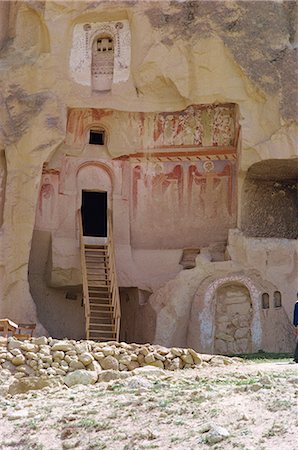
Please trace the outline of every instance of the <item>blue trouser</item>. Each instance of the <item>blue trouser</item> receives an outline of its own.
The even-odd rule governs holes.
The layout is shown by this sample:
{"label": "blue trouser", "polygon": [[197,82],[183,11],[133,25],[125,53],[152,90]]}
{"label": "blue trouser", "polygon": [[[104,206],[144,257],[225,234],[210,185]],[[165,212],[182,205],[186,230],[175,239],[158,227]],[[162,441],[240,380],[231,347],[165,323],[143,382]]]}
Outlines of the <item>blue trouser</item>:
{"label": "blue trouser", "polygon": [[296,339],[296,344],[294,358],[294,360],[297,364],[298,362],[298,336]]}

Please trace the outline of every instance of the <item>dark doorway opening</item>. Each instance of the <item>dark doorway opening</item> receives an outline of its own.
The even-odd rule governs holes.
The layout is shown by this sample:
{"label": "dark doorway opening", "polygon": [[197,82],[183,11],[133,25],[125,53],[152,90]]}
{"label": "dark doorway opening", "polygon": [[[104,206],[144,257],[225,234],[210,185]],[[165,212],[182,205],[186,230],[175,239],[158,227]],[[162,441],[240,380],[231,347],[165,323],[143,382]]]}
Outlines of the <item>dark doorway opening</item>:
{"label": "dark doorway opening", "polygon": [[84,236],[107,237],[107,192],[98,192],[82,191],[82,204],[81,211],[82,215],[83,233]]}

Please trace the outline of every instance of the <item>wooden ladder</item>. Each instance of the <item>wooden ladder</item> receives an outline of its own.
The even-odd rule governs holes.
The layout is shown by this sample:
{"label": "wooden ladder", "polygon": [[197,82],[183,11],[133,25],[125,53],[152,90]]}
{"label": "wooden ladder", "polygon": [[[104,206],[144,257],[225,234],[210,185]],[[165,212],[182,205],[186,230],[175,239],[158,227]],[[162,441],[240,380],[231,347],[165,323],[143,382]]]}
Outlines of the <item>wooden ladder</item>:
{"label": "wooden ladder", "polygon": [[109,222],[107,243],[104,245],[91,245],[84,242],[83,230],[81,212],[80,215],[80,237],[81,259],[85,313],[86,331],[86,338],[96,341],[119,341],[120,325],[121,314],[119,292],[117,281],[114,253],[112,226],[111,216],[109,213]]}

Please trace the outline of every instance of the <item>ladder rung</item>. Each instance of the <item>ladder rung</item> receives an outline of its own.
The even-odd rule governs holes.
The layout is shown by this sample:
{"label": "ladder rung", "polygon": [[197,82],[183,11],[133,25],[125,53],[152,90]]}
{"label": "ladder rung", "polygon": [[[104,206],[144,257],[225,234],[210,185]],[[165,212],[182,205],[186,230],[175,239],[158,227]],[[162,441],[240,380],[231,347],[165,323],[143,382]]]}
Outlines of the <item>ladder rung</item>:
{"label": "ladder rung", "polygon": [[109,247],[107,245],[103,245],[89,244],[85,244],[84,247],[88,249],[100,249]]}
{"label": "ladder rung", "polygon": [[86,248],[85,246],[85,252],[89,252],[93,253],[96,252],[94,253],[101,252],[106,252],[108,251],[107,247],[105,248]]}
{"label": "ladder rung", "polygon": [[97,301],[93,301],[95,300],[102,301],[106,299],[102,299],[98,298],[100,299],[89,299],[90,306],[91,305],[95,307],[103,306],[106,307],[114,308],[114,306],[109,303],[111,302],[103,303],[98,303]]}
{"label": "ladder rung", "polygon": [[98,330],[90,330],[90,334],[109,334],[116,335],[116,331],[107,331],[109,330],[102,332]]}

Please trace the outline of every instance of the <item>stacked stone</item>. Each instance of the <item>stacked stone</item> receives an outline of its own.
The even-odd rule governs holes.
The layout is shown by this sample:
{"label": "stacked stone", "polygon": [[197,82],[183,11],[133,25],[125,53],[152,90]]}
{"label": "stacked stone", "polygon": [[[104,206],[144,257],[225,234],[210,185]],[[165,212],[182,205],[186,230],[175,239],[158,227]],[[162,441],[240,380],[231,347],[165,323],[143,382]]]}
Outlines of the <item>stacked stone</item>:
{"label": "stacked stone", "polygon": [[216,308],[216,323],[215,344],[214,348],[216,353],[223,354],[228,354],[247,353],[251,352],[251,321],[252,309],[249,297],[248,291],[240,287],[234,287],[225,288],[219,296]]}
{"label": "stacked stone", "polygon": [[41,337],[23,341],[19,341],[9,337],[6,346],[0,347],[0,367],[7,369],[18,378],[29,376],[65,376],[70,373],[79,370],[85,370],[99,372],[103,370],[132,371],[137,368],[147,366],[154,366],[161,369],[174,370],[192,368],[212,361],[213,356],[201,355],[192,349],[174,348],[168,348],[147,344],[132,344],[112,342],[102,343],[91,341],[58,340],[52,338]]}

